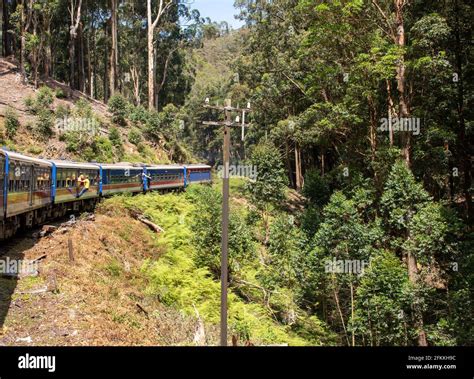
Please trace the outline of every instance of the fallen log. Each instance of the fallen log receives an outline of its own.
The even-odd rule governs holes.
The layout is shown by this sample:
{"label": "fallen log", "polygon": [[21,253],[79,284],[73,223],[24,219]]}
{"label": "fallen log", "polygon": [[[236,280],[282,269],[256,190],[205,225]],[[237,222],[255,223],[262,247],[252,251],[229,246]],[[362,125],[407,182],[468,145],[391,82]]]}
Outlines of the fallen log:
{"label": "fallen log", "polygon": [[161,233],[164,232],[164,229],[157,225],[147,219],[143,217],[139,217],[136,219],[149,227],[149,228],[157,233]]}
{"label": "fallen log", "polygon": [[157,233],[161,233],[164,232],[164,229],[150,221],[142,214],[136,211],[132,210],[130,214],[133,218],[141,222],[147,226],[153,231]]}

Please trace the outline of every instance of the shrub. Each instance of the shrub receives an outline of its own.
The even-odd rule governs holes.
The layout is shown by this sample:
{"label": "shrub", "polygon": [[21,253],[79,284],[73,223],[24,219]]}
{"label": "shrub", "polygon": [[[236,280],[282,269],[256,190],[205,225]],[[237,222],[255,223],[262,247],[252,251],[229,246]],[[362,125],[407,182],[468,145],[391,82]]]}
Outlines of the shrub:
{"label": "shrub", "polygon": [[149,113],[147,109],[141,105],[135,106],[131,105],[128,110],[129,114],[128,116],[131,121],[135,123],[146,124],[148,120],[149,116]]}
{"label": "shrub", "polygon": [[142,133],[137,129],[132,129],[129,133],[128,138],[129,142],[137,146],[142,142],[143,136],[142,138]]}
{"label": "shrub", "polygon": [[71,131],[73,132],[67,132],[63,134],[60,136],[60,140],[66,143],[66,150],[73,153],[78,152],[80,149],[82,144],[81,139],[79,133],[75,132]]}
{"label": "shrub", "polygon": [[43,151],[43,149],[41,147],[37,146],[32,146],[28,148],[28,153],[35,155],[38,155],[42,153]]}
{"label": "shrub", "polygon": [[28,96],[24,99],[24,103],[26,107],[28,112],[30,113],[35,114],[35,101],[33,97],[32,96]]}
{"label": "shrub", "polygon": [[304,182],[303,191],[303,195],[308,198],[308,200],[319,207],[324,207],[328,202],[331,194],[329,186],[326,180],[320,175],[319,171],[315,169],[311,169],[306,173]]}
{"label": "shrub", "polygon": [[97,161],[106,162],[112,162],[113,160],[113,147],[111,141],[109,140],[105,137],[97,137],[95,141],[94,142],[93,147],[96,153],[96,159]]}
{"label": "shrub", "polygon": [[109,140],[112,142],[113,146],[118,147],[116,146],[122,145],[122,142],[120,134],[117,128],[111,128],[110,131],[109,136]]}
{"label": "shrub", "polygon": [[56,117],[60,119],[70,116],[71,110],[69,106],[65,106],[61,104],[56,108],[55,113]]}
{"label": "shrub", "polygon": [[58,98],[63,99],[67,97],[64,91],[60,88],[58,88],[57,90],[56,88],[55,94],[56,98]]}
{"label": "shrub", "polygon": [[123,127],[126,123],[126,119],[127,113],[128,103],[122,95],[118,94],[111,97],[108,102],[108,110],[112,113],[113,117],[112,118],[113,122]]}
{"label": "shrub", "polygon": [[95,115],[94,114],[93,110],[89,102],[88,102],[84,99],[80,98],[75,104],[75,106],[72,112],[73,116],[77,117],[78,118],[91,118]]}
{"label": "shrub", "polygon": [[117,128],[111,128],[109,135],[109,139],[111,143],[115,149],[116,154],[119,158],[123,156],[124,152],[124,150],[121,137],[119,132]]}
{"label": "shrub", "polygon": [[17,113],[10,107],[8,107],[5,114],[5,125],[6,133],[7,137],[12,138],[15,136],[18,129],[20,125]]}
{"label": "shrub", "polygon": [[49,137],[53,134],[53,130],[54,122],[53,114],[50,110],[44,109],[38,113],[38,118],[35,126],[35,130],[37,131],[40,136]]}
{"label": "shrub", "polygon": [[37,92],[36,97],[29,96],[25,98],[24,103],[29,113],[37,115],[46,110],[50,110],[52,105],[54,101],[55,96],[53,91],[48,87],[43,85]]}
{"label": "shrub", "polygon": [[52,104],[53,104],[55,95],[53,91],[48,87],[46,86],[42,86],[38,91],[35,102],[36,107],[37,111],[38,112],[43,109],[49,109]]}

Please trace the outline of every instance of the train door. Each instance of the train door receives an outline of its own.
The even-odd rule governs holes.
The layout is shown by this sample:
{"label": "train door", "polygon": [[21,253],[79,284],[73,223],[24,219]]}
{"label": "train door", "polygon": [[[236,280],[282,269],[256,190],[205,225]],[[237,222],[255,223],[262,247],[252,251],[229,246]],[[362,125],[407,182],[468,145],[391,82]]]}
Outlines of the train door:
{"label": "train door", "polygon": [[29,175],[29,182],[28,199],[28,203],[30,207],[32,207],[34,202],[34,194],[36,190],[35,171],[35,165],[31,165],[30,167],[30,171],[28,175]]}
{"label": "train door", "polygon": [[0,220],[4,218],[5,211],[4,206],[5,197],[4,196],[5,185],[6,167],[6,160],[4,155],[0,154]]}

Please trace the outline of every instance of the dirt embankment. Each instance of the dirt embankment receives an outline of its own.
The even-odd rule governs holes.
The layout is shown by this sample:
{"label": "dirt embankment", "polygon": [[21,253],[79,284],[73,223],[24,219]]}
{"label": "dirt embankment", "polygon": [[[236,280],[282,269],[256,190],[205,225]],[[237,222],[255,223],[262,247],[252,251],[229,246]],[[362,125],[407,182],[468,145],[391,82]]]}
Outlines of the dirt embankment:
{"label": "dirt embankment", "polygon": [[[153,242],[154,234],[145,225],[131,218],[124,211],[114,210],[113,214],[108,211],[98,211],[95,215],[61,226],[49,235],[37,240],[30,238],[22,238],[10,243],[6,255],[12,259],[34,260],[39,258],[39,275],[25,277],[20,279],[0,278],[0,345],[169,345],[192,344],[200,324],[195,318],[184,316],[176,310],[160,304],[158,300],[145,295],[147,280],[141,272],[141,266],[146,259],[158,259],[160,254]],[[212,329],[208,331],[208,340],[217,339],[217,334]]]}

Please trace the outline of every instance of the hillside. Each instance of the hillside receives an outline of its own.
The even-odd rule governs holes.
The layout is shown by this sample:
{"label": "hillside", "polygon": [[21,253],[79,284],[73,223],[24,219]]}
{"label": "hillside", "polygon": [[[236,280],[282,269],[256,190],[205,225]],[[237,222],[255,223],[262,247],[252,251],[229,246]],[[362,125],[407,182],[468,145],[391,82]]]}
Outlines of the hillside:
{"label": "hillside", "polygon": [[[32,260],[39,259],[39,274],[18,279],[0,278],[0,345],[216,345],[218,341],[218,322],[219,282],[208,266],[202,264],[203,247],[195,244],[202,238],[195,220],[198,213],[203,220],[209,216],[207,206],[218,208],[219,204],[208,204],[202,209],[203,201],[217,195],[215,189],[195,187],[185,194],[152,194],[133,197],[121,196],[106,200],[93,215],[84,215],[76,220],[43,228],[48,233],[40,239],[39,232],[11,242],[4,257]],[[235,277],[230,297],[230,332],[238,344],[282,344],[299,345],[327,343],[331,338],[317,320],[304,320],[304,315],[300,314],[296,323],[285,325],[275,319],[277,309],[271,309],[276,299],[266,305],[259,292],[258,272],[265,269],[255,257],[247,257],[238,273],[233,269]],[[164,230],[157,234],[131,216],[137,212],[142,213]],[[233,209],[239,219],[248,211],[249,204],[240,195],[233,199]],[[245,242],[246,236],[233,234],[234,238]],[[206,244],[209,249],[218,248],[219,240],[213,240],[218,245]],[[237,196],[242,184],[234,181]]]}
{"label": "hillside", "polygon": [[[0,142],[8,148],[28,155],[50,159],[68,159],[80,161],[91,160],[95,158],[104,158],[100,161],[112,162],[123,161],[153,163],[164,163],[169,162],[168,156],[159,143],[140,140],[141,146],[131,143],[129,136],[132,126],[129,122],[122,128],[112,122],[113,115],[109,112],[106,104],[91,98],[80,91],[72,90],[66,85],[51,78],[44,79],[37,90],[31,85],[23,83],[16,61],[0,57],[0,121]],[[41,91],[41,87],[50,88],[54,98],[47,110],[50,114],[48,120],[51,133],[47,135],[38,130],[38,125],[41,121],[39,114],[35,114],[28,105],[28,101],[34,100]],[[69,138],[75,136],[75,131],[69,133],[58,130],[55,125],[58,120],[63,120],[65,116],[70,119],[87,120],[91,117],[97,124],[97,130],[93,133],[86,129],[82,133],[77,139]],[[112,128],[116,129],[120,136],[119,146],[113,146],[115,151],[107,156],[102,156],[98,153],[94,154],[84,154],[84,149],[93,145],[98,138],[106,142],[110,139],[110,132]],[[6,115],[9,109],[19,121],[19,126],[14,136],[8,136],[5,129]],[[113,149],[109,144],[105,144],[104,148]]]}

